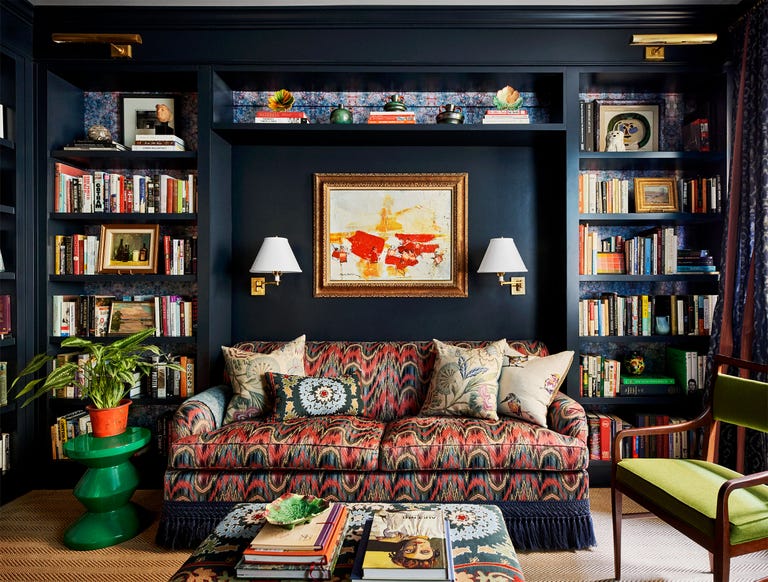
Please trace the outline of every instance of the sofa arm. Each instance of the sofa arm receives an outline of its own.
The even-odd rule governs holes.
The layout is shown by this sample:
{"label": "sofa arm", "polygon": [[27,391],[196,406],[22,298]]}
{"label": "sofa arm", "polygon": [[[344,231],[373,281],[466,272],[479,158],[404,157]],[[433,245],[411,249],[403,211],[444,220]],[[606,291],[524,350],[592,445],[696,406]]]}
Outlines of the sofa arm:
{"label": "sofa arm", "polygon": [[170,433],[172,442],[189,435],[206,433],[222,426],[227,403],[232,396],[232,388],[226,385],[218,385],[209,388],[185,400],[175,412],[172,419]]}
{"label": "sofa arm", "polygon": [[588,425],[585,411],[581,404],[571,398],[564,393],[558,392],[549,407],[548,412],[548,426],[556,432],[576,438],[586,444],[588,440]]}

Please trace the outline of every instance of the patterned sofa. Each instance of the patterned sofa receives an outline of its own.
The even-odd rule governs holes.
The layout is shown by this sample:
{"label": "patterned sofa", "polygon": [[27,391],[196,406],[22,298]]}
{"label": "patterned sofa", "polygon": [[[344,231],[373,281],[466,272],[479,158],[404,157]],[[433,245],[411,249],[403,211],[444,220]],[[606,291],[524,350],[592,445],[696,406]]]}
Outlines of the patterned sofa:
{"label": "patterned sofa", "polygon": [[[286,492],[309,493],[340,501],[490,502],[501,508],[513,541],[519,550],[584,548],[596,544],[589,510],[587,424],[583,407],[559,391],[546,411],[546,427],[510,418],[491,419],[418,415],[427,392],[435,360],[433,341],[306,341],[304,363],[306,376],[337,376],[354,373],[360,380],[367,416],[325,416],[282,420],[250,419],[223,424],[226,406],[233,393],[229,385],[216,385],[184,401],[173,417],[168,465],[164,477],[162,515],[156,541],[171,548],[192,547],[199,543],[237,502],[267,502]],[[548,356],[547,347],[538,341],[509,341],[509,346],[526,355]],[[237,343],[236,349],[269,354],[286,342],[255,342]],[[466,348],[483,347],[491,342],[448,342]]]}

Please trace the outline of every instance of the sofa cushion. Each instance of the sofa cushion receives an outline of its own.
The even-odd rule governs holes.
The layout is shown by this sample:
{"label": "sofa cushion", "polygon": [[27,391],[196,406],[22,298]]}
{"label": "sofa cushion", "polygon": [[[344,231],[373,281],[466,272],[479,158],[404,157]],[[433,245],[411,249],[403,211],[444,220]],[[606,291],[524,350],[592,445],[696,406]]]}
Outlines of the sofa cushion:
{"label": "sofa cushion", "polygon": [[281,469],[375,471],[378,466],[379,448],[384,427],[383,423],[373,420],[349,416],[305,417],[282,421],[244,421],[227,424],[221,428],[205,434],[187,436],[172,444],[169,456],[169,467],[180,469],[190,468],[211,470],[234,469]]}
{"label": "sofa cushion", "polygon": [[483,347],[470,349],[444,343],[438,340],[434,340],[436,355],[432,377],[426,398],[419,414],[429,416],[463,416],[497,420],[497,411],[498,381],[505,351],[508,347],[506,340],[500,340]]}
{"label": "sofa cushion", "polygon": [[234,392],[225,412],[224,423],[261,416],[272,409],[273,404],[271,395],[266,388],[264,376],[265,372],[277,372],[291,374],[304,374],[305,335],[303,335],[268,353],[256,353],[233,347],[222,346],[226,371]]}
{"label": "sofa cushion", "polygon": [[467,469],[557,471],[582,470],[586,466],[588,453],[585,443],[573,437],[566,436],[546,428],[507,418],[493,421],[470,418],[442,418],[418,416],[395,421],[388,424],[382,438],[381,449],[387,453],[380,458],[381,469],[387,471],[450,471]]}
{"label": "sofa cushion", "polygon": [[275,399],[275,407],[272,420],[285,420],[302,417],[333,415],[347,415],[356,416],[361,415],[364,405],[361,398],[360,383],[356,376],[322,377],[311,377],[290,375],[268,372],[266,378]]}
{"label": "sofa cushion", "polygon": [[513,417],[543,426],[547,426],[547,411],[557,391],[565,379],[574,357],[574,351],[566,351],[541,358],[530,356],[510,354],[506,357],[499,381],[498,414]]}

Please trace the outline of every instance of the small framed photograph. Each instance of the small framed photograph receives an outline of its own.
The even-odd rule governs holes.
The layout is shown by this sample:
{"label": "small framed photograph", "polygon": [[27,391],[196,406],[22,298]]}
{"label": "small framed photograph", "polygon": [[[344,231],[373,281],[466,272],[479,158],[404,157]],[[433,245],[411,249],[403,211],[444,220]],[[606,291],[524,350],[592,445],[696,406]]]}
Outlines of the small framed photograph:
{"label": "small framed photograph", "polygon": [[677,212],[679,208],[677,193],[676,180],[673,178],[634,178],[634,185],[635,212],[639,213],[648,212]]}
{"label": "small framed photograph", "polygon": [[609,132],[618,131],[623,134],[624,151],[658,151],[659,145],[659,117],[660,109],[658,104],[598,104],[598,151],[607,151],[607,143]]}
{"label": "small framed photograph", "polygon": [[113,301],[111,305],[107,336],[114,336],[129,335],[155,326],[155,307],[153,301]]}
{"label": "small framed photograph", "polygon": [[137,94],[121,96],[120,103],[122,126],[122,143],[129,148],[134,144],[137,135],[174,135],[176,124],[175,116],[177,109],[175,96],[154,94],[138,95]]}
{"label": "small framed photograph", "polygon": [[157,260],[159,233],[159,225],[110,224],[101,226],[101,235],[100,239],[98,269],[100,273],[147,274],[156,274],[158,265]]}

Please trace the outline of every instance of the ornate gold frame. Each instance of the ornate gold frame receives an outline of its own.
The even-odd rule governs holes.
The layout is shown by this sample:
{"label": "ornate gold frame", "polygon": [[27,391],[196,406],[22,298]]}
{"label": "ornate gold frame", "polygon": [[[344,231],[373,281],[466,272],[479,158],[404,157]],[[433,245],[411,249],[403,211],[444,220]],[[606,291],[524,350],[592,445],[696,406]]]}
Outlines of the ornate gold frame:
{"label": "ornate gold frame", "polygon": [[676,181],[674,178],[634,178],[634,185],[635,212],[639,213],[656,212],[678,212],[679,208]]}
{"label": "ornate gold frame", "polygon": [[[335,174],[323,173],[314,175],[314,297],[467,297],[467,173],[410,174],[402,173]],[[331,250],[330,239],[331,193],[335,190],[355,191],[385,190],[441,190],[450,196],[450,270],[450,277],[446,280],[409,280],[399,281],[390,279],[371,281],[363,280],[345,281],[332,279],[330,264]]]}

